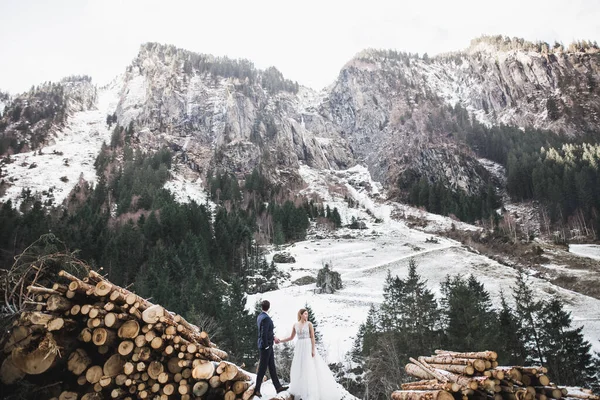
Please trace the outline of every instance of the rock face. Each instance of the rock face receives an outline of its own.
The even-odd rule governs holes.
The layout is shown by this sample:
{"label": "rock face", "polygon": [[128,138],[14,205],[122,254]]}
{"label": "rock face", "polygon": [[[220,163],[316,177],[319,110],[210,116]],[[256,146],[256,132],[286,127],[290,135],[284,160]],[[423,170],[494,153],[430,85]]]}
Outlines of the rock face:
{"label": "rock face", "polygon": [[508,124],[523,127],[543,128],[574,135],[598,130],[600,123],[600,53],[596,47],[562,49],[558,47],[552,51],[547,45],[527,43],[521,40],[491,37],[475,40],[467,51],[431,58],[386,51],[364,51],[346,64],[321,107],[321,112],[339,126],[358,159],[365,162],[374,178],[392,185],[414,180],[413,175],[424,175],[432,182],[439,181],[472,194],[478,192],[489,177],[470,152],[461,148],[445,127],[454,122],[458,116],[449,108],[459,105],[480,121],[488,125]]}
{"label": "rock face", "polygon": [[[392,196],[406,194],[406,188],[422,177],[471,194],[479,193],[491,176],[470,151],[454,137],[449,128],[459,118],[475,118],[487,125],[504,124],[548,129],[568,135],[582,135],[600,130],[600,55],[598,46],[583,42],[568,48],[499,37],[482,37],[464,51],[433,57],[411,55],[392,51],[364,50],[345,65],[333,85],[319,93],[285,79],[276,69],[257,70],[250,61],[214,57],[154,43],[145,44],[122,76],[123,86],[115,112],[119,125],[134,127],[136,144],[148,149],[167,145],[176,152],[178,160],[202,177],[212,170],[225,169],[241,178],[259,165],[270,180],[294,191],[303,186],[298,170],[303,165],[321,169],[347,169],[359,164],[366,165],[373,178],[387,186]],[[70,112],[93,107],[96,89],[88,79],[73,79],[11,99],[5,96],[0,99],[5,111],[0,122],[2,154],[35,148],[48,141],[52,132],[59,131]],[[457,106],[469,112],[457,113]]]}
{"label": "rock face", "polygon": [[298,169],[300,162],[319,168],[344,168],[353,165],[354,161],[347,143],[340,138],[337,127],[314,111],[313,103],[319,103],[317,94],[283,78],[275,68],[264,71],[256,70],[250,62],[197,54],[169,46],[145,44],[125,75],[125,86],[116,112],[120,124],[126,126],[133,121],[142,133],[140,139],[149,143],[157,136],[183,152],[183,156],[190,166],[204,174],[209,168],[224,168],[241,175],[249,172],[260,163],[275,176],[282,171],[292,173]]}

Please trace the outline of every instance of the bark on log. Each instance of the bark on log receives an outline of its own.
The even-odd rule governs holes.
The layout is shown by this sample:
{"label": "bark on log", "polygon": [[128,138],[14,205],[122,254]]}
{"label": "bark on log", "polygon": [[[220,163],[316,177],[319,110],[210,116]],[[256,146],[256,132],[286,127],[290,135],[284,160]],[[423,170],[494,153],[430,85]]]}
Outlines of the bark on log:
{"label": "bark on log", "polygon": [[414,364],[410,363],[405,366],[405,371],[410,375],[417,378],[425,380],[435,379],[435,376],[426,370]]}
{"label": "bark on log", "polygon": [[237,395],[244,393],[251,385],[251,382],[245,381],[237,381],[235,382],[234,382],[232,387],[232,391]]}
{"label": "bark on log", "polygon": [[452,372],[458,374],[469,375],[473,375],[475,371],[474,367],[469,365],[442,364],[428,364],[433,368],[447,371]]}
{"label": "bark on log", "polygon": [[446,390],[452,392],[457,392],[461,390],[461,386],[459,384],[452,382],[443,383],[436,380],[435,378],[431,380],[424,380],[416,382],[405,383],[400,386],[404,390]]}
{"label": "bark on log", "polygon": [[459,358],[487,359],[488,360],[493,361],[497,360],[498,356],[496,352],[492,351],[474,352],[458,352],[443,350],[435,350],[436,355],[447,355]]}
{"label": "bark on log", "polygon": [[454,400],[454,397],[448,392],[444,390],[433,390],[431,391],[396,391],[391,394],[391,399],[394,400]]}
{"label": "bark on log", "polygon": [[243,400],[250,400],[254,394],[255,386],[253,383],[243,394],[242,397]]}
{"label": "bark on log", "polygon": [[429,364],[447,364],[466,365],[470,365],[474,367],[478,372],[482,372],[486,369],[485,360],[480,359],[460,358],[452,356],[436,356],[432,357],[418,357],[419,361],[423,361]]}
{"label": "bark on log", "polygon": [[250,381],[251,377],[244,371],[234,364],[228,363],[227,364],[224,370],[220,375],[221,382],[230,381]]}
{"label": "bark on log", "polygon": [[52,320],[56,318],[54,315],[40,312],[25,312],[21,315],[20,319],[23,323],[27,324],[28,323],[34,325],[40,325],[47,328],[48,323]]}

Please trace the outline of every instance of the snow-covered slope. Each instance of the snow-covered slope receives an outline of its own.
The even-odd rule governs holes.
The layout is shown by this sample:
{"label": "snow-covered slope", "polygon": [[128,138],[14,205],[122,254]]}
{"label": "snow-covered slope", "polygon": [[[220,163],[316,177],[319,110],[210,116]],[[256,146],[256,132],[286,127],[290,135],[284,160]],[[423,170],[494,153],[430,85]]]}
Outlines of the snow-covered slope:
{"label": "snow-covered slope", "polygon": [[121,84],[121,79],[116,79],[113,83],[99,90],[96,106],[86,111],[77,111],[68,117],[65,128],[60,131],[52,144],[36,151],[16,154],[10,157],[11,163],[2,166],[10,184],[0,201],[12,200],[14,204],[19,204],[22,200],[22,191],[24,187],[30,189],[32,195],[39,194],[41,199],[44,203],[59,204],[65,199],[75,184],[82,178],[91,183],[95,182],[96,174],[94,163],[103,142],[110,143],[111,130],[106,123],[106,116],[113,113],[116,107]]}
{"label": "snow-covered slope", "polygon": [[569,252],[579,256],[585,257],[600,261],[600,246],[592,244],[573,244],[569,246]]}
{"label": "snow-covered slope", "polygon": [[[341,275],[345,287],[334,294],[315,294],[315,284],[300,286],[290,285],[279,290],[250,296],[247,307],[253,308],[256,301],[267,298],[272,303],[271,313],[276,325],[276,335],[285,336],[290,333],[297,311],[307,303],[312,307],[319,321],[318,329],[322,332],[324,356],[328,362],[343,362],[355,339],[359,325],[364,322],[371,304],[379,304],[383,300],[382,289],[388,270],[394,275],[406,276],[411,256],[417,261],[419,273],[427,280],[431,289],[439,296],[441,283],[447,274],[473,274],[483,283],[497,305],[501,289],[507,294],[514,284],[515,270],[469,250],[460,243],[446,238],[434,237],[429,233],[409,228],[402,220],[396,220],[394,216],[421,213],[428,225],[437,229],[450,226],[454,221],[444,217],[435,216],[393,203],[385,203],[366,197],[378,193],[383,194],[377,184],[371,182],[366,169],[358,167],[345,171],[317,171],[304,166],[300,172],[309,185],[306,191],[314,192],[332,207],[337,207],[345,224],[353,217],[365,220],[367,230],[340,229],[334,232],[315,231],[308,240],[294,244],[284,249],[296,258],[295,264],[279,264],[280,268],[289,272],[292,281],[307,275],[316,277],[317,271],[327,262]],[[584,333],[596,351],[600,350],[600,319],[598,313],[600,301],[553,285],[544,280],[532,277],[532,285],[540,299],[558,295],[563,299],[567,310],[572,312],[575,324],[584,326]],[[349,208],[344,199],[345,194],[360,202],[359,208]],[[383,221],[377,223],[366,211]],[[333,188],[337,192],[333,195],[329,192]]]}

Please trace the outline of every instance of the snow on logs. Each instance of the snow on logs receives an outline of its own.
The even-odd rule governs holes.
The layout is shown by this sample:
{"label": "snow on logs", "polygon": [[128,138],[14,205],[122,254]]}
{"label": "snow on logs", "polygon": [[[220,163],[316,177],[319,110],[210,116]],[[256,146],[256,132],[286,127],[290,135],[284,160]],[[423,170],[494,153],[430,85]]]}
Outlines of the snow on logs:
{"label": "snow on logs", "polygon": [[[138,296],[134,293],[111,283],[93,270],[83,280],[62,270],[59,275],[66,282],[55,283],[51,289],[38,286],[28,286],[28,292],[36,294],[36,302],[15,321],[9,333],[2,342],[0,378],[4,385],[13,385],[29,375],[37,375],[36,379],[30,380],[34,385],[47,386],[57,392],[47,393],[59,400],[82,399],[87,400],[119,398],[160,399],[202,399],[211,398],[230,399],[253,398],[254,386],[251,376],[236,365],[226,361],[227,353],[210,341],[208,334],[179,316]],[[285,394],[277,398],[288,399]]]}
{"label": "snow on logs", "polygon": [[497,353],[492,351],[476,352],[456,352],[441,350],[436,350],[436,354],[428,357],[410,358],[411,363],[406,365],[405,370],[408,374],[422,380],[415,382],[405,383],[401,385],[402,390],[394,391],[391,395],[391,400],[449,400],[461,398],[465,400],[538,400],[569,399],[600,400],[599,396],[586,389],[561,388],[551,382],[546,367],[498,366]]}

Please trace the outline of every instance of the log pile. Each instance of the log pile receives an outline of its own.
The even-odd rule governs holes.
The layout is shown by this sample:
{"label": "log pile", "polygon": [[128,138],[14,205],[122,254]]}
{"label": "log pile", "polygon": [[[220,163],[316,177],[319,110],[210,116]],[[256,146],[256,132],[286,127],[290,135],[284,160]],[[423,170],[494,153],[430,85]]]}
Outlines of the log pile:
{"label": "log pile", "polygon": [[60,275],[62,282],[58,282],[51,288],[34,285],[27,287],[28,295],[34,294],[35,298],[29,310],[22,312],[4,341],[0,376],[3,385],[13,385],[27,379],[34,385],[44,388],[43,397],[61,400],[124,399],[249,399],[253,397],[254,387],[251,375],[234,364],[226,361],[228,354],[211,342],[208,334],[178,315],[169,312],[159,305],[153,304],[128,290],[113,284],[96,272],[90,271],[87,277],[81,279],[61,270]]}
{"label": "log pile", "polygon": [[391,400],[452,400],[456,399],[467,400],[539,400],[566,399],[600,400],[600,396],[594,395],[590,390],[579,388],[562,388],[551,382],[546,367],[499,366],[497,360],[497,353],[492,351],[476,352],[456,352],[441,350],[436,350],[436,354],[429,357],[420,357],[416,360],[411,358],[411,363],[406,365],[405,369],[408,374],[422,380],[414,382],[402,384],[402,390],[394,391],[391,395]]}

